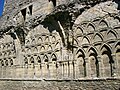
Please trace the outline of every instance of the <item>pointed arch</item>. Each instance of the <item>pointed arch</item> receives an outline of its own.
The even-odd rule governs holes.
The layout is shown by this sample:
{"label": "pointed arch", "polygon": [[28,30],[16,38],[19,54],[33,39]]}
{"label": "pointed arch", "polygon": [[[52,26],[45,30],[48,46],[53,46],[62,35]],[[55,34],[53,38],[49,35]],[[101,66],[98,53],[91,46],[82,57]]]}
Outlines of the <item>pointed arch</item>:
{"label": "pointed arch", "polygon": [[56,54],[53,53],[51,56],[51,60],[53,61],[57,61],[57,57]]}
{"label": "pointed arch", "polygon": [[110,27],[114,27],[119,25],[119,18],[114,16],[110,16],[112,17],[108,17],[111,19],[108,19],[110,26]]}
{"label": "pointed arch", "polygon": [[5,61],[1,60],[1,65],[4,66],[4,62]]}
{"label": "pointed arch", "polygon": [[83,21],[80,25],[80,26],[85,27],[86,27],[89,21]]}
{"label": "pointed arch", "polygon": [[96,33],[93,38],[93,41],[96,42],[102,42],[103,41],[103,37],[100,33]]}
{"label": "pointed arch", "polygon": [[79,48],[78,49],[76,53],[77,56],[78,54],[77,58],[78,58],[83,55],[84,58],[85,56],[85,51],[83,49]]}
{"label": "pointed arch", "polygon": [[45,38],[45,42],[49,42],[49,37],[47,35]]}
{"label": "pointed arch", "polygon": [[107,39],[117,39],[117,35],[113,30],[109,30],[107,33]]}
{"label": "pointed arch", "polygon": [[7,54],[7,52],[5,51],[3,51],[3,55],[6,56]]}
{"label": "pointed arch", "polygon": [[59,48],[57,49],[59,49],[60,47],[60,43],[58,41],[55,45],[55,49]]}
{"label": "pointed arch", "polygon": [[[91,46],[90,46],[87,51],[87,55],[90,56],[91,53],[95,53],[93,54],[98,55],[98,51],[95,47]],[[91,49],[93,52],[90,52]]]}
{"label": "pointed arch", "polygon": [[74,39],[74,45],[78,46],[80,44],[77,42],[80,42],[76,39]]}
{"label": "pointed arch", "polygon": [[96,18],[91,22],[94,23],[95,26],[99,25],[99,23],[101,19],[102,18],[98,17]]}
{"label": "pointed arch", "polygon": [[49,44],[47,49],[48,51],[52,50],[52,46],[50,45]]}
{"label": "pointed arch", "polygon": [[33,47],[33,51],[37,52],[38,50],[38,48],[37,47]]}
{"label": "pointed arch", "polygon": [[99,30],[100,28],[104,28],[109,27],[108,23],[103,19],[101,20],[100,21],[98,26]]}
{"label": "pointed arch", "polygon": [[41,59],[40,56],[37,56],[37,62],[40,63],[41,63]]}
{"label": "pointed arch", "polygon": [[[120,41],[120,40],[118,40],[115,44],[113,48],[114,52],[118,51],[116,50],[119,49]],[[118,47],[117,48],[117,46],[118,46]]]}
{"label": "pointed arch", "polygon": [[79,42],[79,46],[81,44],[83,37],[81,36],[77,36],[77,41]]}
{"label": "pointed arch", "polygon": [[0,52],[0,58],[2,56],[2,52]]}
{"label": "pointed arch", "polygon": [[106,36],[106,34],[108,30],[106,29],[101,29],[100,32],[104,39]]}
{"label": "pointed arch", "polygon": [[110,52],[111,54],[112,50],[111,46],[106,43],[105,43],[103,44],[102,44],[100,48],[100,49],[102,55],[102,50],[104,47],[108,49]]}
{"label": "pointed arch", "polygon": [[5,61],[6,66],[10,65],[8,64],[8,60],[5,60]]}
{"label": "pointed arch", "polygon": [[41,46],[40,50],[41,52],[45,51],[45,47],[43,46]]}
{"label": "pointed arch", "polygon": [[120,23],[120,19],[119,15],[115,15],[114,18],[119,20]]}
{"label": "pointed arch", "polygon": [[114,15],[114,20],[116,21],[117,25],[120,24],[120,17],[116,15],[115,17]]}
{"label": "pointed arch", "polygon": [[76,58],[78,69],[79,69],[77,73],[79,72],[79,76],[80,78],[85,77],[86,77],[86,67],[85,54],[84,50],[83,50],[79,48],[76,53]]}
{"label": "pointed arch", "polygon": [[31,57],[30,60],[31,63],[34,63],[34,57]]}
{"label": "pointed arch", "polygon": [[40,43],[44,42],[43,41],[42,37],[38,37],[38,42]]}
{"label": "pointed arch", "polygon": [[24,57],[24,63],[27,64],[28,64],[28,58],[26,57]]}
{"label": "pointed arch", "polygon": [[96,29],[94,24],[90,22],[87,26],[88,31],[90,32],[94,32],[95,30]]}
{"label": "pointed arch", "polygon": [[52,36],[52,42],[55,42],[56,41],[56,37],[54,36]]}
{"label": "pointed arch", "polygon": [[27,42],[25,43],[26,45],[30,44],[30,40],[26,40],[28,39],[24,40]]}
{"label": "pointed arch", "polygon": [[75,31],[75,35],[79,34],[83,34],[84,33],[82,27],[77,27]]}
{"label": "pointed arch", "polygon": [[14,65],[13,64],[13,59],[10,59],[10,66]]}
{"label": "pointed arch", "polygon": [[86,36],[84,36],[82,40],[82,45],[85,44],[90,44],[90,39]]}
{"label": "pointed arch", "polygon": [[[31,53],[31,51],[30,47],[26,47],[26,51],[27,53]],[[11,52],[10,53],[11,55]]]}
{"label": "pointed arch", "polygon": [[99,77],[99,63],[97,58],[98,54],[98,52],[96,48],[92,47],[90,47],[87,52],[88,54],[90,64],[91,74],[90,72],[91,75],[89,76],[95,77]]}
{"label": "pointed arch", "polygon": [[43,58],[44,62],[49,62],[49,59],[47,55],[43,55],[45,56]]}
{"label": "pointed arch", "polygon": [[32,44],[35,44],[36,42],[35,38],[32,38]]}
{"label": "pointed arch", "polygon": [[109,45],[105,44],[101,47],[100,51],[101,49],[102,60],[103,64],[104,68],[103,66],[104,70],[104,77],[111,77],[113,74],[113,64],[114,62],[111,55],[112,54],[111,47],[110,49]]}

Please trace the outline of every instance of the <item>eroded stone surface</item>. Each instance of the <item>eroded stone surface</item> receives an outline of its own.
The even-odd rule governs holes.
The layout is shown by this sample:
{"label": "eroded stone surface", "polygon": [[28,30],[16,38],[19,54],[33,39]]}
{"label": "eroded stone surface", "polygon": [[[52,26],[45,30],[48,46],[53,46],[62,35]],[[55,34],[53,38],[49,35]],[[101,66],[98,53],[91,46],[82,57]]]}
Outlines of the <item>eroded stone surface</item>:
{"label": "eroded stone surface", "polygon": [[[20,1],[19,2],[15,1],[17,5],[14,9],[6,9],[10,6],[7,3],[5,7],[6,8],[3,15],[0,19],[0,54],[0,84],[1,90],[18,90],[34,90],[38,89],[45,90],[97,90],[95,89],[101,90],[101,88],[107,90],[111,89],[112,90],[120,88],[119,82],[120,74],[120,41],[119,43],[120,35],[120,25],[119,4],[115,2],[108,0],[107,1],[101,0],[94,1],[88,2],[85,1],[63,0],[64,2],[58,0],[57,2],[46,0],[37,0],[33,1],[29,0],[24,2]],[[11,81],[5,81],[7,80],[13,80]],[[75,80],[77,81],[70,81]],[[11,13],[8,12],[11,11]]]}

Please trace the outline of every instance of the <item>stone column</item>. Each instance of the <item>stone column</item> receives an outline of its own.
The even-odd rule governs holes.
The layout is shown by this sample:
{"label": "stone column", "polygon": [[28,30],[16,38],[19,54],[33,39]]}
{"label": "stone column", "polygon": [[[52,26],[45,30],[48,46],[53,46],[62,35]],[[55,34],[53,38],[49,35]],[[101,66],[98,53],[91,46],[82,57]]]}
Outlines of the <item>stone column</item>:
{"label": "stone column", "polygon": [[49,78],[49,73],[50,75],[49,68],[49,63],[47,62],[46,64],[45,62],[43,68],[44,78]]}
{"label": "stone column", "polygon": [[62,80],[64,77],[64,72],[65,74],[64,67],[64,62],[62,62]]}
{"label": "stone column", "polygon": [[73,65],[72,61],[69,61],[70,73],[69,78],[72,79],[73,79]]}
{"label": "stone column", "polygon": [[58,81],[59,76],[59,72],[58,67],[59,69],[59,65],[56,61],[56,66],[55,64],[56,70],[56,78]]}
{"label": "stone column", "polygon": [[73,79],[75,79],[75,61],[72,61],[73,73]]}
{"label": "stone column", "polygon": [[43,64],[41,63],[39,67],[40,67],[40,78],[43,78]]}
{"label": "stone column", "polygon": [[91,78],[91,71],[90,62],[88,58],[88,57],[85,58],[86,66],[86,78]]}
{"label": "stone column", "polygon": [[[12,78],[16,78],[16,65],[12,67]],[[6,69],[7,70],[7,66]],[[7,73],[7,71],[5,72]],[[6,74],[6,76],[7,76],[7,75]]]}
{"label": "stone column", "polygon": [[1,78],[3,78],[3,66],[1,66]]}
{"label": "stone column", "polygon": [[111,55],[113,59],[112,68],[112,76],[115,77],[119,76],[118,73],[119,72],[118,68],[119,64],[118,65],[118,60],[116,60],[116,54],[114,53],[112,54]]}
{"label": "stone column", "polygon": [[35,63],[34,66],[34,78],[37,78],[38,74],[38,72],[39,68],[37,63]]}
{"label": "stone column", "polygon": [[1,73],[1,78],[3,78],[3,71],[4,73],[3,69],[4,71],[4,66],[2,66]]}
{"label": "stone column", "polygon": [[28,76],[29,78],[33,78],[33,64],[29,64],[28,67]]}
{"label": "stone column", "polygon": [[39,78],[40,76],[40,69],[39,64],[35,64],[34,67],[34,78]]}
{"label": "stone column", "polygon": [[[24,65],[20,66],[19,72],[21,72],[19,77],[22,78],[24,77],[24,66],[22,66]],[[29,72],[29,71],[28,70],[28,72]],[[28,77],[28,76],[27,75],[27,77]]]}
{"label": "stone column", "polygon": [[70,78],[70,64],[68,60],[68,78]]}
{"label": "stone column", "polygon": [[66,79],[67,75],[67,64],[68,63],[64,62],[64,76]]}
{"label": "stone column", "polygon": [[11,70],[10,68],[11,73],[11,77],[9,78],[13,78],[14,74],[13,75],[14,66],[11,66]]}
{"label": "stone column", "polygon": [[2,76],[2,67],[0,63],[0,79]]}
{"label": "stone column", "polygon": [[[14,59],[14,63],[15,65],[19,65],[22,64],[22,60],[23,58],[21,54],[21,45],[17,35],[16,33],[13,34],[16,36],[17,39],[14,40],[15,50],[16,50],[16,58]],[[17,59],[16,59],[17,58]]]}
{"label": "stone column", "polygon": [[79,60],[75,61],[75,79],[78,79],[80,75],[79,70],[79,62],[78,61]]}
{"label": "stone column", "polygon": [[52,61],[49,65],[51,66],[49,66],[50,74],[50,78],[53,78],[51,79],[55,78],[55,72],[54,74],[55,70],[54,72],[55,68],[55,65],[54,67],[55,62]]}
{"label": "stone column", "polygon": [[57,75],[60,80],[62,77],[62,63],[60,62],[56,64],[58,65],[57,71]]}
{"label": "stone column", "polygon": [[47,63],[47,77],[49,80],[50,76],[50,63]]}
{"label": "stone column", "polygon": [[104,77],[104,71],[103,62],[101,56],[102,55],[98,55],[97,57],[99,66],[99,78],[102,77]]}
{"label": "stone column", "polygon": [[2,66],[2,78],[5,78],[6,74],[6,69],[5,60],[3,60],[4,64],[4,66]]}
{"label": "stone column", "polygon": [[7,67],[8,66],[4,66],[4,78],[7,78],[7,73],[6,75]]}
{"label": "stone column", "polygon": [[28,78],[28,65],[24,65],[24,78]]}
{"label": "stone column", "polygon": [[45,78],[46,76],[46,64],[44,63],[42,63],[42,78]]}
{"label": "stone column", "polygon": [[36,77],[35,76],[35,63],[32,63],[32,78]]}

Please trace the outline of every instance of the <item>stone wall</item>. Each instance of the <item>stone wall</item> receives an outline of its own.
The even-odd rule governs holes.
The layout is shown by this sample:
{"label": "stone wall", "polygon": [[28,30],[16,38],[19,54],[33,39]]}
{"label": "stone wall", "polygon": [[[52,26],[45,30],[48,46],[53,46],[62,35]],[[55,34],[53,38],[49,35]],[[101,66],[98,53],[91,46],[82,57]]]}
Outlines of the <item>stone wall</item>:
{"label": "stone wall", "polygon": [[119,90],[120,88],[120,80],[118,79],[107,79],[99,80],[95,79],[97,80],[84,80],[70,81],[68,80],[64,81],[66,80],[62,81],[52,81],[48,80],[44,81],[43,79],[43,81],[39,80],[0,80],[0,90]]}
{"label": "stone wall", "polygon": [[[46,16],[45,20],[43,25],[39,24],[31,29],[20,26],[18,26],[22,28],[13,28],[11,29],[0,38],[0,66],[1,78],[31,78],[35,77],[40,78],[66,79],[67,78],[72,80],[73,79],[86,78],[84,77],[91,78],[96,78],[119,77],[120,73],[119,68],[120,70],[120,43],[119,39],[120,39],[119,33],[120,27],[119,28],[120,22],[120,17],[118,13],[119,12],[116,7],[116,4],[110,1],[109,2],[101,3],[100,4],[90,8],[91,9],[87,10],[77,17],[73,26],[70,30],[66,30],[65,25],[65,24],[69,27],[65,22],[67,20],[65,16],[63,16],[67,14],[61,12],[57,13],[57,12],[53,15],[49,14],[51,15]],[[27,7],[27,9],[29,9],[29,5],[25,7],[24,6],[22,10]],[[57,15],[62,17],[59,20],[57,17]],[[37,9],[39,5],[34,4]],[[107,11],[105,10],[109,10],[109,14]],[[39,8],[38,11],[39,13]]]}
{"label": "stone wall", "polygon": [[[61,0],[56,0],[56,8],[54,1],[42,0],[37,0],[37,2],[33,2],[30,0],[26,1],[16,3],[16,8],[12,5],[10,7],[15,9],[7,9],[9,6],[9,4],[5,6],[4,16],[0,18],[1,31],[0,34],[0,80],[1,90],[21,90],[24,88],[25,90],[29,89],[31,90],[35,89],[44,90],[42,89],[49,90],[47,89],[58,90],[72,89],[75,90],[97,90],[95,89],[102,90],[100,89],[110,90],[119,89],[120,79],[120,21],[120,17],[117,3],[110,1],[103,2],[99,3],[97,2],[87,3],[87,2],[82,5],[77,2],[68,4],[68,0],[64,0],[64,2],[60,1]],[[71,2],[75,0],[70,0]],[[11,2],[15,0],[11,0]]]}

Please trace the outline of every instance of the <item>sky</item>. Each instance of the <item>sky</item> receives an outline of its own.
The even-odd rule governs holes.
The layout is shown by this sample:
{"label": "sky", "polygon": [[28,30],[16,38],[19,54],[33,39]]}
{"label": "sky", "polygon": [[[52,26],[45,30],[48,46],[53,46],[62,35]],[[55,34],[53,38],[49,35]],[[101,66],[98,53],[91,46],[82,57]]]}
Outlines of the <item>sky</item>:
{"label": "sky", "polygon": [[4,0],[0,0],[0,16],[2,16],[3,8],[4,4]]}

